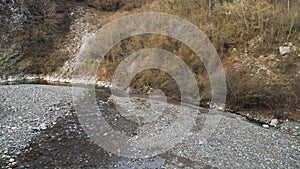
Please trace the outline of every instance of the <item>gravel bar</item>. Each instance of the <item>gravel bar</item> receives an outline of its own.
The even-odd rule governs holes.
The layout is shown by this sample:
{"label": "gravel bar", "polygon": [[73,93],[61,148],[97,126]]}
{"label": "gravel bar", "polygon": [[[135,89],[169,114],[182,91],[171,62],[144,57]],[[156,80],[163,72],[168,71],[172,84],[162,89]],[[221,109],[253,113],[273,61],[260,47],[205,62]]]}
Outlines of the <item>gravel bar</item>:
{"label": "gravel bar", "polygon": [[[203,113],[198,113],[195,125],[185,139],[170,150],[158,156],[148,159],[131,159],[117,156],[105,151],[94,143],[83,130],[78,120],[72,104],[72,87],[44,85],[5,85],[0,87],[0,168],[293,168],[297,169],[300,168],[300,156],[299,123],[282,124],[276,127],[265,128],[247,121],[241,116],[233,114],[221,112],[217,112],[220,121],[210,137],[204,143],[201,133],[204,122]],[[121,116],[108,106],[108,116]],[[292,132],[285,132],[282,128],[288,127],[292,128]],[[114,104],[102,100],[100,104]],[[133,99],[132,102],[140,102],[142,98],[137,99]],[[114,117],[107,117],[107,119],[114,119]],[[207,117],[211,115],[206,113]]]}
{"label": "gravel bar", "polygon": [[1,128],[0,137],[0,151],[3,158],[10,159],[17,155],[22,154],[21,150],[25,150],[32,138],[42,130],[44,130],[52,126],[55,122],[57,117],[62,116],[69,112],[70,113],[72,101],[71,88],[61,86],[39,85],[4,85],[0,87],[0,130]]}

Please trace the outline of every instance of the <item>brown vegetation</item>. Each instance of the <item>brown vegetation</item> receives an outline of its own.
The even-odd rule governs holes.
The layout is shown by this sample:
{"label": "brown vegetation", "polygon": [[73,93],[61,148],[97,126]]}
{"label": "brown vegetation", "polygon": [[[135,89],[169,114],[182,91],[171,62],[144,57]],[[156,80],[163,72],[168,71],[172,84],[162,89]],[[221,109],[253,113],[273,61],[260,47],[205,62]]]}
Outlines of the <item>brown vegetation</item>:
{"label": "brown vegetation", "polygon": [[[142,7],[143,5],[144,4],[148,2],[144,0],[87,0],[85,1],[89,4],[88,5],[102,11],[111,12],[116,11],[121,9],[124,10],[129,11],[133,9]],[[85,0],[81,0],[83,1]]]}
{"label": "brown vegetation", "polygon": [[[294,110],[298,109],[299,88],[299,73],[299,65],[300,61],[297,51],[283,57],[278,55],[278,47],[290,41],[294,46],[299,47],[300,43],[300,18],[299,1],[289,1],[289,3],[281,1],[265,0],[258,1],[254,0],[247,1],[243,0],[217,1],[207,0],[208,1],[186,0],[167,0],[165,1],[155,1],[151,4],[147,4],[141,8],[141,11],[153,10],[182,16],[196,25],[207,35],[214,45],[222,59],[223,65],[226,69],[228,85],[227,103],[227,107],[235,111],[264,110],[271,112],[278,118],[286,118],[285,115],[289,112],[300,113]],[[156,47],[168,50],[176,54],[182,58],[195,74],[201,93],[203,101],[209,101],[210,95],[210,86],[207,74],[201,62],[195,56],[195,54],[181,43],[173,39],[151,35],[127,38],[114,47],[105,57],[101,64],[99,72],[99,80],[109,79],[117,66],[124,57],[143,48]],[[139,74],[134,80],[132,84],[134,88],[141,88],[146,85],[156,88],[162,88],[166,93],[175,94],[174,86],[164,88],[166,83],[171,84],[172,79],[168,78],[166,74],[162,72],[158,72],[149,70]],[[159,8],[153,7],[153,4],[159,4]]]}

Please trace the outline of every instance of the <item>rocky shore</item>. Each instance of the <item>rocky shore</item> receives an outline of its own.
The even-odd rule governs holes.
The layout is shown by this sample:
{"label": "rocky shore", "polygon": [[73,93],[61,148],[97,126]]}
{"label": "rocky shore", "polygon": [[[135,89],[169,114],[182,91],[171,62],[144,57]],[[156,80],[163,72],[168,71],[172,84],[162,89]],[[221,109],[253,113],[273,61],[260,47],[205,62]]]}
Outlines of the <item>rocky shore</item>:
{"label": "rocky shore", "polygon": [[[206,142],[201,142],[202,138],[200,132],[203,126],[202,113],[198,114],[196,120],[196,124],[185,139],[170,150],[160,155],[151,158],[143,159],[134,159],[119,157],[111,153],[106,151],[93,142],[85,132],[78,120],[77,113],[73,107],[72,92],[72,87],[65,86],[35,85],[23,84],[25,85],[4,85],[0,86],[0,126],[1,130],[0,137],[0,168],[120,168],[300,168],[300,152],[299,123],[289,122],[280,124],[276,127],[264,128],[259,125],[251,123],[241,116],[229,113],[219,112],[220,121],[212,134]],[[104,110],[108,115],[107,119],[115,120],[119,115],[110,103],[103,101],[109,97],[109,90],[99,89],[97,92],[99,104],[107,104]],[[129,123],[115,123],[122,126]],[[134,99],[139,103],[141,100]]]}
{"label": "rocky shore", "polygon": [[72,96],[70,88],[59,86],[31,85],[33,86],[19,85],[7,85],[3,86],[0,86],[1,118],[0,127],[1,125],[0,149],[2,155],[1,158],[7,160],[12,163],[17,156],[25,152],[30,151],[28,144],[34,136],[38,135],[42,129],[44,130],[54,125],[57,118],[65,115],[71,111]]}
{"label": "rocky shore", "polygon": [[9,84],[28,83],[34,82],[39,83],[60,84],[70,84],[68,85],[77,84],[94,85],[100,87],[104,87],[108,88],[112,86],[111,85],[109,82],[103,81],[87,80],[79,80],[68,78],[64,78],[52,76],[36,75],[21,75],[17,76],[10,76],[2,78],[0,78],[0,85],[3,84]]}

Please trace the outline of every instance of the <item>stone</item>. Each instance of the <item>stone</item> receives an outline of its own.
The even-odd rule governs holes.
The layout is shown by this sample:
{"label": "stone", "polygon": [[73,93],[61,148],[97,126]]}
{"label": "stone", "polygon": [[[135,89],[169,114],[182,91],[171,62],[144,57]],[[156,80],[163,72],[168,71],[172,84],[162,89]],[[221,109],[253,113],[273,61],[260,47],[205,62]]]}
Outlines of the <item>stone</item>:
{"label": "stone", "polygon": [[8,165],[8,166],[12,168],[16,168],[18,164],[17,162],[13,162]]}
{"label": "stone", "polygon": [[12,158],[8,155],[2,155],[3,160],[4,159],[7,159]]}
{"label": "stone", "polygon": [[39,126],[40,129],[43,130],[47,129],[47,124],[45,123],[41,123]]}
{"label": "stone", "polygon": [[270,125],[275,127],[276,125],[277,127],[278,121],[277,119],[276,119],[272,119],[270,123]]}
{"label": "stone", "polygon": [[9,160],[10,163],[14,162],[14,160],[15,159],[11,158]]}
{"label": "stone", "polygon": [[280,55],[283,56],[287,54],[291,54],[292,52],[291,48],[288,46],[280,46],[279,49]]}
{"label": "stone", "polygon": [[267,124],[263,124],[262,127],[267,128],[269,128],[269,125]]}

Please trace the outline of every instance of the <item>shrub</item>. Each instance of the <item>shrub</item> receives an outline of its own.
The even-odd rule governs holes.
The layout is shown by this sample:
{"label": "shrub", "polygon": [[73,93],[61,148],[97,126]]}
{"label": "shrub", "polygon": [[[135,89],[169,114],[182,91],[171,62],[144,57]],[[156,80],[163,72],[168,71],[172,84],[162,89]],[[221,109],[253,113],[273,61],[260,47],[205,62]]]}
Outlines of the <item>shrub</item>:
{"label": "shrub", "polygon": [[295,93],[288,88],[284,88],[284,87],[277,84],[275,84],[271,86],[265,94],[266,99],[265,99],[264,103],[269,109],[273,114],[275,118],[282,119],[286,119],[285,112],[290,111],[296,106],[298,102],[298,98]]}
{"label": "shrub", "polygon": [[64,50],[57,50],[53,52],[50,56],[48,61],[46,61],[45,66],[43,70],[43,73],[46,74],[51,73],[55,71],[59,68],[63,66],[64,62],[68,60],[69,56],[68,58],[69,54],[68,51]]}
{"label": "shrub", "polygon": [[98,9],[102,11],[107,11],[111,12],[112,11],[116,11],[122,9],[126,10],[130,10],[141,7],[144,2],[143,0],[87,0],[88,5]]}
{"label": "shrub", "polygon": [[258,108],[260,101],[263,97],[257,89],[262,88],[258,85],[262,85],[255,78],[251,77],[248,76],[248,70],[245,68],[241,68],[237,70],[231,69],[227,71],[227,84],[228,88],[227,93],[227,105],[226,103],[227,108],[231,109],[235,111],[240,110],[251,109],[249,108],[257,107]]}
{"label": "shrub", "polygon": [[283,119],[286,118],[284,113],[292,110],[299,106],[298,103],[299,103],[298,99],[300,95],[299,89],[300,85],[300,79],[296,80],[289,85],[283,81],[272,82],[267,79],[258,78],[252,77],[247,76],[249,70],[245,68],[241,68],[240,70],[229,70],[227,73],[227,84],[228,88],[227,99],[226,107],[235,111],[244,110],[265,110],[269,111],[273,114],[275,118]]}

